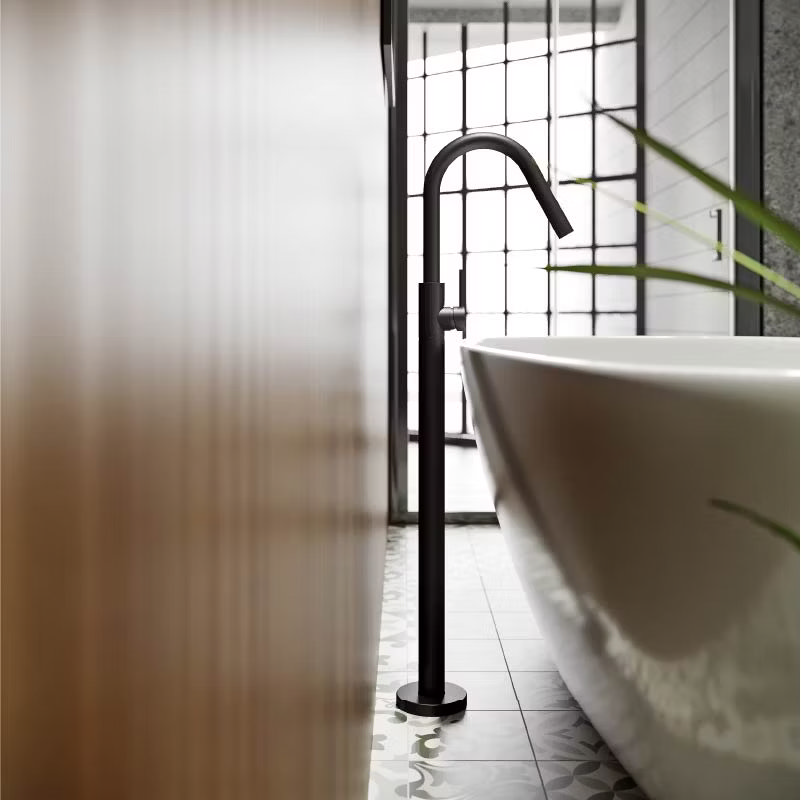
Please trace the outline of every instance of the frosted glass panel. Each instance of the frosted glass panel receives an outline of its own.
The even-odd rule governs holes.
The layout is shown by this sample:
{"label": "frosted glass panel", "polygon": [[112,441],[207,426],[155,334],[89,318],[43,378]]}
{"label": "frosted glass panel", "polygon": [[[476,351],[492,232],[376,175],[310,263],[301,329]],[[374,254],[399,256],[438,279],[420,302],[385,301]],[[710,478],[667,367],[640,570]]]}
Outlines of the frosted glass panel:
{"label": "frosted glass panel", "polygon": [[[617,175],[636,172],[636,147],[634,138],[626,131],[603,115],[597,115],[596,120],[596,171],[598,175]],[[634,112],[622,111],[615,115],[632,125],[636,125],[636,116]]]}
{"label": "frosted glass panel", "polygon": [[467,309],[469,313],[478,312],[503,312],[505,305],[504,253],[500,253],[491,253],[469,254],[467,258]]}
{"label": "frosted glass panel", "polygon": [[419,356],[418,335],[419,319],[418,314],[409,314],[407,318],[407,369],[412,372],[419,372]]}
{"label": "frosted glass panel", "polygon": [[424,141],[422,137],[410,137],[407,142],[407,175],[408,181],[407,188],[408,194],[421,194],[423,190],[424,168]]}
{"label": "frosted glass panel", "polygon": [[544,249],[548,244],[547,222],[542,210],[530,189],[526,188],[508,190],[508,250]]}
{"label": "frosted glass panel", "polygon": [[545,58],[537,58],[508,64],[507,79],[508,84],[507,95],[508,106],[507,115],[509,122],[530,120],[546,117],[548,112],[548,78],[547,63]]}
{"label": "frosted glass panel", "polygon": [[[630,205],[636,200],[636,184],[634,180],[628,181],[609,181],[602,184],[603,192],[597,192],[596,199],[596,235],[598,244],[615,244],[634,243],[636,239],[636,213]],[[607,192],[612,193],[616,197],[610,197]]]}
{"label": "frosted glass panel", "polygon": [[548,310],[548,274],[544,268],[547,264],[548,251],[530,251],[528,252],[511,252],[507,254],[508,306],[509,312],[544,312]]}
{"label": "frosted glass panel", "polygon": [[599,314],[596,318],[596,335],[601,336],[631,336],[636,335],[636,314]]}
{"label": "frosted glass panel", "polygon": [[474,341],[491,337],[499,337],[504,336],[505,319],[503,314],[468,314],[467,329],[467,339]]}
{"label": "frosted glass panel", "polygon": [[[462,133],[458,132],[454,132],[435,134],[431,135],[426,138],[426,149],[425,170],[427,171],[432,161],[444,146],[459,137]],[[462,188],[463,161],[463,157],[459,157],[453,161],[446,171],[442,181],[441,187],[442,191],[454,191]]]}
{"label": "frosted glass panel", "polygon": [[409,314],[418,313],[419,297],[419,284],[422,280],[423,276],[423,260],[421,256],[410,256],[407,260],[407,311]]}
{"label": "frosted glass panel", "polygon": [[407,375],[407,425],[409,430],[419,430],[419,375],[411,373]]}
{"label": "frosted glass panel", "polygon": [[468,67],[502,62],[504,60],[503,25],[496,23],[473,23],[468,26],[468,48],[466,58]]}
{"label": "frosted glass panel", "polygon": [[625,44],[608,46],[598,49],[596,67],[596,98],[599,105],[605,108],[611,108],[636,104],[636,51],[635,42]]}
{"label": "frosted glass panel", "polygon": [[560,116],[568,114],[587,112],[591,110],[592,89],[592,58],[591,51],[587,50],[559,54],[557,85],[558,112]]}
{"label": "frosted glass panel", "polygon": [[596,255],[596,264],[606,265],[632,266],[636,264],[637,258],[635,247],[615,247],[605,246],[597,248]]}
{"label": "frosted glass panel", "polygon": [[598,275],[596,279],[596,308],[601,311],[636,311],[636,279],[632,277],[625,277]]}
{"label": "frosted glass panel", "polygon": [[421,78],[407,81],[407,132],[409,136],[419,135],[423,133],[424,108],[423,104],[424,92],[424,80]]}
{"label": "frosted glass panel", "polygon": [[558,199],[574,229],[573,233],[569,234],[561,240],[563,245],[572,247],[581,246],[588,246],[592,244],[592,189],[585,185],[569,184],[558,187]]}
{"label": "frosted glass panel", "polygon": [[559,118],[557,131],[558,141],[558,155],[559,179],[585,178],[592,176],[592,120],[591,116]]}
{"label": "frosted glass panel", "polygon": [[408,198],[407,205],[407,251],[409,255],[422,255],[423,251],[423,199],[418,197]]}
{"label": "frosted glass panel", "polygon": [[440,258],[440,274],[441,280],[445,285],[445,305],[450,306],[457,306],[460,304],[459,297],[459,276],[462,266],[462,258],[461,254],[443,254]]}
{"label": "frosted glass panel", "polygon": [[512,60],[544,55],[548,52],[547,27],[544,22],[529,23],[511,22],[509,28],[507,51],[507,59]]}
{"label": "frosted glass panel", "polygon": [[592,336],[592,318],[590,314],[558,314],[556,318],[556,335],[563,336]]}
{"label": "frosted glass panel", "polygon": [[505,92],[504,85],[505,70],[502,64],[494,65],[467,70],[467,126],[471,128],[504,123]]}
{"label": "frosted glass panel", "polygon": [[445,375],[445,430],[449,433],[460,433],[462,430],[462,383],[460,375]]}
{"label": "frosted glass panel", "polygon": [[462,124],[462,81],[461,72],[433,76],[426,79],[425,105],[426,119],[426,131],[429,133],[460,129]]}
{"label": "frosted glass panel", "polygon": [[[503,154],[490,150],[483,149],[472,151],[467,154],[467,185],[469,189],[482,188],[502,187],[505,182],[505,167],[507,160]],[[484,129],[488,131],[503,134],[503,126],[496,128]]]}
{"label": "frosted glass panel", "polygon": [[440,198],[440,250],[444,253],[456,253],[462,251],[462,198],[460,194],[452,195],[445,194]]}
{"label": "frosted glass panel", "polygon": [[[559,312],[572,311],[590,311],[592,307],[592,276],[578,273],[551,273],[551,288],[552,292],[551,303],[553,309]],[[592,249],[559,248],[556,252],[556,263],[560,266],[592,265]]]}
{"label": "frosted glass panel", "polygon": [[439,23],[427,26],[427,47],[426,72],[430,75],[451,70],[458,70],[462,67],[461,44],[461,28],[460,24]]}
{"label": "frosted glass panel", "polygon": [[[508,128],[508,136],[517,141],[527,149],[536,162],[543,174],[547,174],[548,166],[548,120],[542,120],[533,122],[510,124]],[[510,160],[507,160],[507,180],[509,185],[525,185],[526,181],[516,164]]]}
{"label": "frosted glass panel", "polygon": [[504,196],[501,190],[467,194],[467,249],[472,252],[483,251],[493,251],[504,250]]}
{"label": "frosted glass panel", "polygon": [[444,333],[445,361],[445,372],[449,374],[460,374],[461,361],[460,350],[460,343],[462,340],[462,336],[460,332],[452,331]]}
{"label": "frosted glass panel", "polygon": [[546,314],[510,314],[507,319],[507,336],[548,336],[548,318]]}

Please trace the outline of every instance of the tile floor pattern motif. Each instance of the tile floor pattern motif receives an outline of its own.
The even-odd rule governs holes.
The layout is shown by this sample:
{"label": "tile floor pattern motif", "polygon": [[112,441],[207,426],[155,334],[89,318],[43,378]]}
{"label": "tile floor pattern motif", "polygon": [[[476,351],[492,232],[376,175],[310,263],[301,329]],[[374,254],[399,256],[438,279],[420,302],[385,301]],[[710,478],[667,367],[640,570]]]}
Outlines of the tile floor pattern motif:
{"label": "tile floor pattern motif", "polygon": [[417,529],[390,529],[388,540],[370,779],[369,800],[425,799],[430,800],[645,800],[644,794],[622,768],[563,683],[535,623],[499,529],[490,527],[448,527],[446,534],[447,583],[446,648],[447,679],[462,685],[468,692],[468,711],[460,716],[429,719],[406,714],[395,709],[395,693],[400,686],[417,676]]}

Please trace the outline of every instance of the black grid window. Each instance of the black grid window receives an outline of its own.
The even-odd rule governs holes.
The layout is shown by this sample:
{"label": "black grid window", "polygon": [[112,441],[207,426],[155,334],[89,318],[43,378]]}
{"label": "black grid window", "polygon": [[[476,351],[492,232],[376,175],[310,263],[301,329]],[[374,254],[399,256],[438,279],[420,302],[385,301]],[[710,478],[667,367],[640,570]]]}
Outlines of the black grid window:
{"label": "black grid window", "polygon": [[[625,20],[588,0],[583,8],[574,2],[559,23],[558,40],[549,2],[537,20],[506,3],[494,10],[413,9],[410,16],[407,108],[408,246],[407,346],[408,392],[407,423],[412,436],[417,428],[417,285],[422,275],[422,196],[424,171],[441,147],[466,132],[490,131],[508,135],[527,147],[545,173],[559,182],[558,195],[576,231],[558,245],[517,167],[495,152],[477,151],[455,161],[443,180],[441,204],[442,278],[446,285],[446,303],[467,308],[467,337],[563,335],[622,335],[639,333],[642,324],[635,279],[546,272],[545,266],[576,264],[636,264],[640,253],[635,211],[617,199],[632,202],[642,194],[635,143],[599,112],[608,110],[637,123],[638,49],[635,2],[623,3],[630,10]],[[453,438],[473,439],[459,372],[458,338],[453,334],[446,337],[446,432]],[[581,177],[598,181],[605,194],[575,182]]]}

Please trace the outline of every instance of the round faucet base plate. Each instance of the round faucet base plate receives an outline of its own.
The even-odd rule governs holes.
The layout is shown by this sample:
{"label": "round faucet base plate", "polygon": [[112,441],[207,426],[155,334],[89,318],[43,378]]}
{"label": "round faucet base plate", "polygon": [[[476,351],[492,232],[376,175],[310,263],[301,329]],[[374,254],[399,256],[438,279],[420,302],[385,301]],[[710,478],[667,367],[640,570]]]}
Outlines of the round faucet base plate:
{"label": "round faucet base plate", "polygon": [[466,710],[467,698],[466,691],[458,685],[446,682],[444,694],[440,699],[420,696],[418,682],[412,682],[401,687],[396,693],[396,704],[398,709],[418,716],[433,717],[447,716],[456,714]]}

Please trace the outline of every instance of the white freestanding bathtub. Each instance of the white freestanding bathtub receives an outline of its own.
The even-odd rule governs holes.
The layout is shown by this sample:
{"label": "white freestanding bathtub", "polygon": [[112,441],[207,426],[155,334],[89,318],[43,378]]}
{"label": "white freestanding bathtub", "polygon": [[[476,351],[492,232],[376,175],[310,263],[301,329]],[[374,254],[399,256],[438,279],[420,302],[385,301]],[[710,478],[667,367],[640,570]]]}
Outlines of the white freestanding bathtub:
{"label": "white freestanding bathtub", "polygon": [[788,338],[633,338],[492,339],[462,345],[463,371],[481,451],[492,482],[499,519],[538,621],[566,683],[614,752],[653,800],[775,800],[799,797],[799,553],[790,543],[747,520],[710,505],[713,497],[738,503],[797,530],[799,517],[799,342]]}

